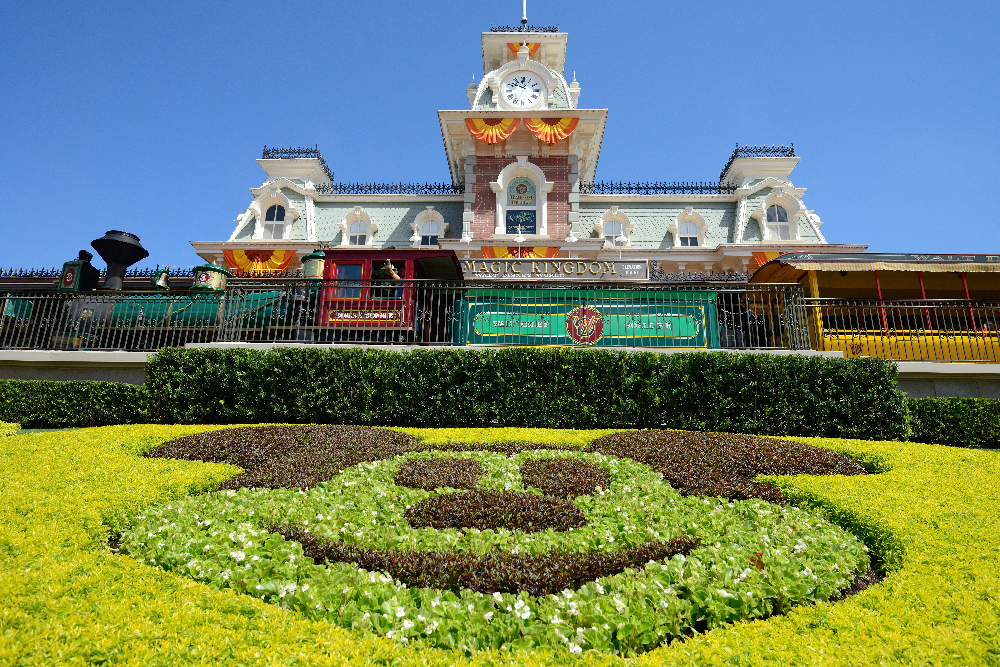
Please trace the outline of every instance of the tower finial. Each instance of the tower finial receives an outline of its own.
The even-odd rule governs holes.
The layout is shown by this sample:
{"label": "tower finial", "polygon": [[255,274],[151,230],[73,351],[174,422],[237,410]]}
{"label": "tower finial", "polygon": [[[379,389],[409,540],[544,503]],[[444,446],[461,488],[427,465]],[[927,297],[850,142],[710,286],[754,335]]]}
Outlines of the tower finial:
{"label": "tower finial", "polygon": [[521,23],[522,23],[522,31],[527,31],[526,3],[527,0],[523,0],[523,11]]}

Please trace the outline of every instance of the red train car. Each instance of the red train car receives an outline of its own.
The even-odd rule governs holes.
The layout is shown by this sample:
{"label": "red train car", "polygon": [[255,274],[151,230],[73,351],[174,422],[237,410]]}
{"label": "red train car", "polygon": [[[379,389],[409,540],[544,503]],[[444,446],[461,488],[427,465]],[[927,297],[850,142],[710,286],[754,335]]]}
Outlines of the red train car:
{"label": "red train car", "polygon": [[450,335],[449,309],[461,295],[460,284],[463,275],[454,251],[423,249],[348,249],[334,248],[324,250],[324,279],[318,325],[329,330],[333,340],[378,340],[431,343],[448,341]]}

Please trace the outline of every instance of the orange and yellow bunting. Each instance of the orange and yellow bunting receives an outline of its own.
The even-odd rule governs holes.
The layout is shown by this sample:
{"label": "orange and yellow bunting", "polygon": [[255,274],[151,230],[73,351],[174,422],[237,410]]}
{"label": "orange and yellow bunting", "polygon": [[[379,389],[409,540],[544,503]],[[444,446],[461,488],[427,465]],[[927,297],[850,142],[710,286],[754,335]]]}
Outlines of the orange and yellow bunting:
{"label": "orange and yellow bunting", "polygon": [[521,247],[485,246],[481,248],[483,258],[504,259],[508,258],[531,259],[545,259],[558,257],[559,247]]}
{"label": "orange and yellow bunting", "polygon": [[551,146],[560,141],[569,137],[576,128],[579,122],[579,118],[527,118],[523,120],[525,126],[535,137]]}
{"label": "orange and yellow bunting", "polygon": [[520,120],[516,118],[487,118],[483,119],[467,118],[465,121],[467,127],[474,138],[484,143],[492,145],[503,141],[513,134],[518,125]]}
{"label": "orange and yellow bunting", "polygon": [[295,255],[295,251],[290,249],[237,249],[233,250],[224,250],[223,254],[230,270],[237,270],[247,274],[256,275],[276,273],[286,269]]}
{"label": "orange and yellow bunting", "polygon": [[[529,57],[534,56],[537,51],[541,45],[541,43],[527,43],[529,51]],[[520,43],[507,43],[508,47],[513,54],[516,56],[522,44]]]}

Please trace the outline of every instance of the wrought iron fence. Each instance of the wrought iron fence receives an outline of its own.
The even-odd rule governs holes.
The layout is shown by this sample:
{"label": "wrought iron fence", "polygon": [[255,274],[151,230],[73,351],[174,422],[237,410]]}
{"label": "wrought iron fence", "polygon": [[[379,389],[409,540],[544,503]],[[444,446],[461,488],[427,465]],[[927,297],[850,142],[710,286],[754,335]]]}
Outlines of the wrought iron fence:
{"label": "wrought iron fence", "polygon": [[0,296],[0,349],[107,350],[153,350],[165,347],[182,346],[186,343],[214,341],[220,324],[224,303],[221,296],[205,294],[138,292],[99,292],[64,293],[49,292],[11,292]]}
{"label": "wrought iron fence", "polygon": [[733,194],[736,189],[736,185],[710,182],[624,182],[580,182],[580,193],[587,195],[661,195],[684,194]]}
{"label": "wrought iron fence", "polygon": [[456,184],[443,182],[439,183],[358,183],[342,183],[320,184],[315,186],[316,192],[321,195],[340,194],[385,195],[424,195],[465,194],[465,185],[460,183]]}
{"label": "wrought iron fence", "polygon": [[729,159],[720,174],[719,181],[723,182],[728,171],[735,159],[743,157],[795,157],[794,148],[794,143],[787,146],[741,146],[737,143],[735,148]]}
{"label": "wrought iron fence", "polygon": [[334,180],[334,174],[322,156],[317,146],[311,147],[291,147],[287,148],[273,147],[269,148],[265,145],[263,150],[262,159],[285,159],[308,158],[314,158],[318,160],[328,178],[332,181]]}
{"label": "wrought iron fence", "polygon": [[68,293],[12,292],[1,296],[0,349],[148,350],[204,342],[284,342],[402,344],[441,346],[580,345],[601,347],[684,348],[809,349],[811,339],[800,285],[666,284],[526,283],[465,283],[418,280],[394,281],[351,280],[316,282],[292,279],[230,284],[224,295],[165,292]]}
{"label": "wrought iron fence", "polygon": [[508,25],[500,26],[495,26],[491,25],[490,31],[494,33],[519,32],[552,33],[559,33],[559,25],[539,26],[530,26],[523,24],[518,26],[512,26]]}
{"label": "wrought iron fence", "polygon": [[894,301],[847,299],[810,299],[805,300],[813,339],[820,350],[843,351],[846,357],[875,357],[905,361],[949,361],[1000,362],[1000,302],[956,300],[928,300]]}

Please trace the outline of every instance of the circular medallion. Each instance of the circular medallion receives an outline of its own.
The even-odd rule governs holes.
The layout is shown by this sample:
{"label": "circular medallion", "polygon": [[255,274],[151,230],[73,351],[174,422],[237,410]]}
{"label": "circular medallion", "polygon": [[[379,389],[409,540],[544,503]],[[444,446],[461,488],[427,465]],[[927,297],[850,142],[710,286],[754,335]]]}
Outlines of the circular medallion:
{"label": "circular medallion", "polygon": [[516,193],[522,195],[528,193],[528,186],[524,183],[520,183],[516,185],[515,190]]}
{"label": "circular medallion", "polygon": [[582,306],[574,309],[566,315],[566,325],[567,335],[578,344],[590,345],[595,343],[602,338],[604,331],[604,319],[601,313],[592,307]]}
{"label": "circular medallion", "polygon": [[76,275],[75,269],[71,268],[66,270],[63,281],[63,285],[66,287],[72,286],[75,279]]}

